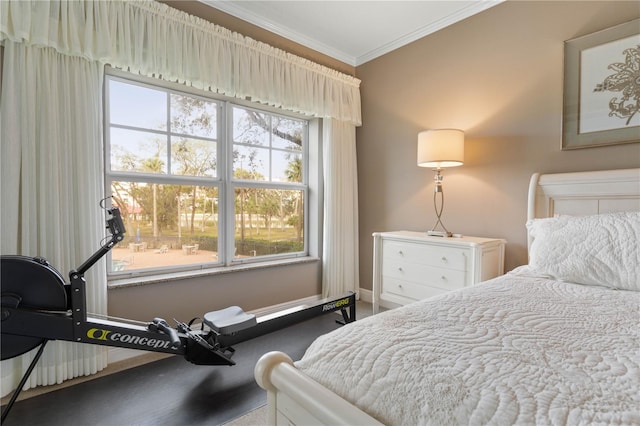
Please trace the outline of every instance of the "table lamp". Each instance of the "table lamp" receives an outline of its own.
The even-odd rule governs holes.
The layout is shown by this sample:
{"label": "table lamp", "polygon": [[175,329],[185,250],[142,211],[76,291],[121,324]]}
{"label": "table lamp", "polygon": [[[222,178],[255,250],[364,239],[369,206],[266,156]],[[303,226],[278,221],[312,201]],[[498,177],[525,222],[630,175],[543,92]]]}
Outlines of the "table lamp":
{"label": "table lamp", "polygon": [[[437,129],[421,131],[418,135],[417,165],[421,167],[431,167],[436,173],[434,179],[435,183],[434,194],[434,207],[437,218],[437,220],[432,229],[427,232],[429,236],[451,237],[452,233],[447,230],[443,224],[441,218],[444,205],[444,199],[441,169],[443,168],[459,166],[463,164],[464,156],[464,131],[455,129]],[[442,227],[442,231],[437,230],[438,226]],[[440,201],[438,206],[438,193]]]}

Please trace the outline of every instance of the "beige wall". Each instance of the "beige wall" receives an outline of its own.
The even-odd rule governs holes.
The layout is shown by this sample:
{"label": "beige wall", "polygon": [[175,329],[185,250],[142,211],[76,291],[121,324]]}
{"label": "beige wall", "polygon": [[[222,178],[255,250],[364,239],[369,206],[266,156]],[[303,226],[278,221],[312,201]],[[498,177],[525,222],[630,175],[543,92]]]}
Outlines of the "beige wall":
{"label": "beige wall", "polygon": [[604,29],[640,16],[640,2],[508,1],[356,68],[356,76],[361,79],[363,126],[357,130],[360,225],[360,287],[370,289],[372,277],[372,233],[376,231],[430,229],[436,219],[433,210],[433,171],[416,166],[417,133],[423,129],[458,127],[466,132],[465,165],[444,170],[445,205],[443,222],[453,232],[477,236],[507,238],[506,271],[525,263],[527,258],[525,223],[527,186],[532,173],[628,168],[640,166],[640,143],[561,152],[563,69],[563,41]]}

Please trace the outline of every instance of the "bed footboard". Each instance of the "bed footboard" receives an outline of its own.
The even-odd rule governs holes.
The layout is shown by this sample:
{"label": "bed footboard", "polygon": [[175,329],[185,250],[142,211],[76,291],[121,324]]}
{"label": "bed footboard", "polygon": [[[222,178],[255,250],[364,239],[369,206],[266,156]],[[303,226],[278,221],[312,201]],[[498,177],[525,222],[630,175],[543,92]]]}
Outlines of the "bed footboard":
{"label": "bed footboard", "polygon": [[340,424],[359,425],[382,425],[377,420],[316,382],[294,367],[293,362],[289,356],[281,352],[274,351],[264,354],[257,363],[254,372],[257,383],[267,391],[268,419],[268,425],[336,425]]}

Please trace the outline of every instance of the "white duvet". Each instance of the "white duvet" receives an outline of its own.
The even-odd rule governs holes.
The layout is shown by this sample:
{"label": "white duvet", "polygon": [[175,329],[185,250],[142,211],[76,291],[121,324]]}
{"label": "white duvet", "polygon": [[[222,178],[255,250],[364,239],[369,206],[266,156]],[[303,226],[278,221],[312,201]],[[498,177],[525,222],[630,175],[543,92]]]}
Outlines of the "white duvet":
{"label": "white duvet", "polygon": [[315,380],[385,424],[396,425],[520,424],[525,425],[602,424],[640,424],[640,292],[613,290],[604,287],[577,285],[532,276],[524,266],[511,273],[477,286],[416,303],[355,322],[317,339],[296,366]]}

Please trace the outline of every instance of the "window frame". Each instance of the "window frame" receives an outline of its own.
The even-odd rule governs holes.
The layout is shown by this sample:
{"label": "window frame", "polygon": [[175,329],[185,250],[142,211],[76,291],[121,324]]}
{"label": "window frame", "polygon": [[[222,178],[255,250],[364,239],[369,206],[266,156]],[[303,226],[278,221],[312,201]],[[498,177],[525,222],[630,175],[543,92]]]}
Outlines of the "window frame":
{"label": "window frame", "polygon": [[[218,261],[123,271],[117,271],[107,268],[107,278],[110,286],[125,285],[131,278],[144,277],[150,282],[166,280],[171,274],[194,275],[225,272],[252,265],[259,267],[282,264],[282,262],[307,260],[318,256],[320,250],[316,247],[319,237],[321,219],[311,220],[318,210],[319,196],[309,185],[318,186],[318,177],[310,177],[310,172],[321,168],[319,164],[311,168],[311,156],[319,160],[322,156],[310,152],[310,140],[315,151],[319,148],[319,136],[311,135],[312,130],[317,131],[319,127],[317,119],[245,100],[227,97],[197,89],[181,84],[133,74],[106,65],[103,89],[104,151],[103,174],[105,193],[110,195],[112,182],[121,180],[129,182],[152,183],[171,185],[193,185],[218,188],[219,201],[218,232]],[[165,92],[197,97],[217,104],[217,149],[216,177],[206,177],[175,175],[171,174],[171,163],[167,163],[167,172],[163,174],[142,173],[111,170],[111,134],[109,84],[111,80],[119,81]],[[301,149],[303,173],[302,182],[287,182],[233,179],[233,107],[253,110],[257,112],[303,122],[305,127]],[[239,187],[270,189],[301,190],[303,199],[303,251],[241,258],[235,257],[235,190]],[[157,133],[168,134],[167,149],[171,150],[171,137],[192,136],[172,133],[168,122],[167,129]],[[167,101],[167,121],[169,121],[171,105]],[[118,128],[129,128],[117,124]],[[111,253],[107,260],[111,262]],[[172,157],[169,150],[167,157]]]}

